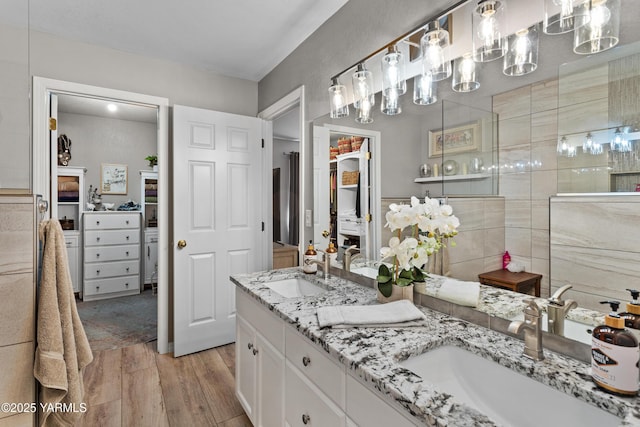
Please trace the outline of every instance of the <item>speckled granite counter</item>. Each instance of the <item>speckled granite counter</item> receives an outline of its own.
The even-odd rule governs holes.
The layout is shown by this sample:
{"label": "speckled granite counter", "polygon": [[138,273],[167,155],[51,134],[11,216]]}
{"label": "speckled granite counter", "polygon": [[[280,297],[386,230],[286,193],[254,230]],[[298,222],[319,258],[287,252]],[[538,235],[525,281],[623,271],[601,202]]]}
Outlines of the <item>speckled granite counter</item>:
{"label": "speckled granite counter", "polygon": [[443,393],[408,370],[400,366],[398,362],[444,344],[455,345],[498,363],[607,411],[623,419],[622,426],[640,426],[640,398],[620,398],[600,391],[591,382],[588,365],[545,349],[545,361],[534,362],[522,356],[523,343],[519,340],[422,307],[428,318],[424,327],[401,328],[319,329],[316,315],[316,307],[336,305],[363,305],[376,303],[374,290],[343,279],[333,277],[327,280],[314,276],[310,278],[330,290],[319,295],[286,299],[265,286],[266,282],[298,276],[310,277],[296,268],[234,276],[230,278],[237,286],[275,314],[293,326],[307,338],[347,367],[349,371],[364,380],[373,390],[377,389],[390,400],[405,408],[407,412],[427,425],[448,426],[492,426],[496,424],[486,416]]}

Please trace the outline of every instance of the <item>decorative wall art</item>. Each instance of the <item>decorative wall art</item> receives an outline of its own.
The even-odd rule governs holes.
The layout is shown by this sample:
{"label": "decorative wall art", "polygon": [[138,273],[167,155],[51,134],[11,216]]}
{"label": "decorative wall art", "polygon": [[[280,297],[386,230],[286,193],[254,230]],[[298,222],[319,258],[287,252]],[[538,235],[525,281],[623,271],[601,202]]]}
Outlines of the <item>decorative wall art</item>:
{"label": "decorative wall art", "polygon": [[472,123],[450,129],[429,131],[429,157],[439,157],[445,154],[454,154],[479,150],[481,139],[479,122]]}
{"label": "decorative wall art", "polygon": [[117,164],[101,164],[101,194],[124,195],[128,194],[128,169],[127,165]]}

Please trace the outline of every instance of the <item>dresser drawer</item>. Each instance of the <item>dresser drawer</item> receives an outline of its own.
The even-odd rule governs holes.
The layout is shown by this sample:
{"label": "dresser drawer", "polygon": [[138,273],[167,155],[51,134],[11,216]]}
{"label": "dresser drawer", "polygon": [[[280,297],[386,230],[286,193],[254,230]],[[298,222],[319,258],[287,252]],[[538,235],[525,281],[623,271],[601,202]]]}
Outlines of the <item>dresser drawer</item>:
{"label": "dresser drawer", "polygon": [[84,278],[89,279],[105,278],[138,274],[139,274],[140,261],[122,261],[120,262],[115,262],[85,263],[84,270]]}
{"label": "dresser drawer", "polygon": [[84,228],[87,230],[97,230],[120,229],[135,229],[139,228],[140,222],[140,216],[139,212],[134,214],[84,214]]}
{"label": "dresser drawer", "polygon": [[136,244],[140,242],[139,230],[135,229],[136,230],[127,230],[85,231],[84,237],[85,241],[85,246],[110,245]]}
{"label": "dresser drawer", "polygon": [[296,331],[287,327],[285,340],[286,344],[286,358],[326,394],[332,398],[342,408],[344,408],[345,396],[345,378],[346,376],[344,367],[336,363],[327,355],[318,350]]}
{"label": "dresser drawer", "polygon": [[285,372],[285,411],[286,425],[293,427],[326,426],[336,427],[345,426],[346,421],[346,417],[343,411],[339,408],[318,389],[312,384],[294,367],[287,360]]}
{"label": "dresser drawer", "polygon": [[85,248],[84,253],[84,258],[85,262],[117,261],[118,260],[135,260],[139,258],[140,247],[137,245],[125,245],[121,246],[114,246],[102,247],[98,246]]}
{"label": "dresser drawer", "polygon": [[107,294],[126,291],[130,290],[139,292],[139,275],[129,276],[103,279],[85,280],[84,294],[88,296],[95,295]]}

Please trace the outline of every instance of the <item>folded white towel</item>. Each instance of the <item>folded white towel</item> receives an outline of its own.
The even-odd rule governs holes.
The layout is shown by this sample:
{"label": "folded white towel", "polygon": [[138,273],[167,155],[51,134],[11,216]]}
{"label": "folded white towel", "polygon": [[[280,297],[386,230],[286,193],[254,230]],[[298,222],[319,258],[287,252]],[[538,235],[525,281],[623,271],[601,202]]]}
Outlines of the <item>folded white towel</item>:
{"label": "folded white towel", "polygon": [[461,281],[453,279],[446,279],[436,293],[436,297],[442,299],[464,306],[476,307],[479,303],[480,291],[480,284],[476,282]]}
{"label": "folded white towel", "polygon": [[345,327],[346,325],[366,327],[414,326],[417,324],[413,321],[426,319],[425,315],[408,300],[400,300],[385,304],[381,304],[364,306],[337,306],[319,307],[317,310],[317,315],[320,327]]}

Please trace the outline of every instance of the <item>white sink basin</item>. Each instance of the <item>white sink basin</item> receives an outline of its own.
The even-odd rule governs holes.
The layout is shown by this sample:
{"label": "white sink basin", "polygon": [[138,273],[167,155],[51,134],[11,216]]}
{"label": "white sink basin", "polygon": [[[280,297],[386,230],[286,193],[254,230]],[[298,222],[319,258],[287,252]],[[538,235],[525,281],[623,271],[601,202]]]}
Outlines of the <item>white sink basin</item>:
{"label": "white sink basin", "polygon": [[309,281],[296,277],[293,278],[263,283],[264,285],[285,298],[294,298],[315,295],[326,292],[326,289]]}
{"label": "white sink basin", "polygon": [[525,427],[554,426],[617,426],[623,421],[615,416],[494,362],[455,346],[443,346],[406,360],[399,364],[418,375],[426,382],[434,384],[439,390],[450,394],[458,401],[476,409],[485,414],[500,425]]}

